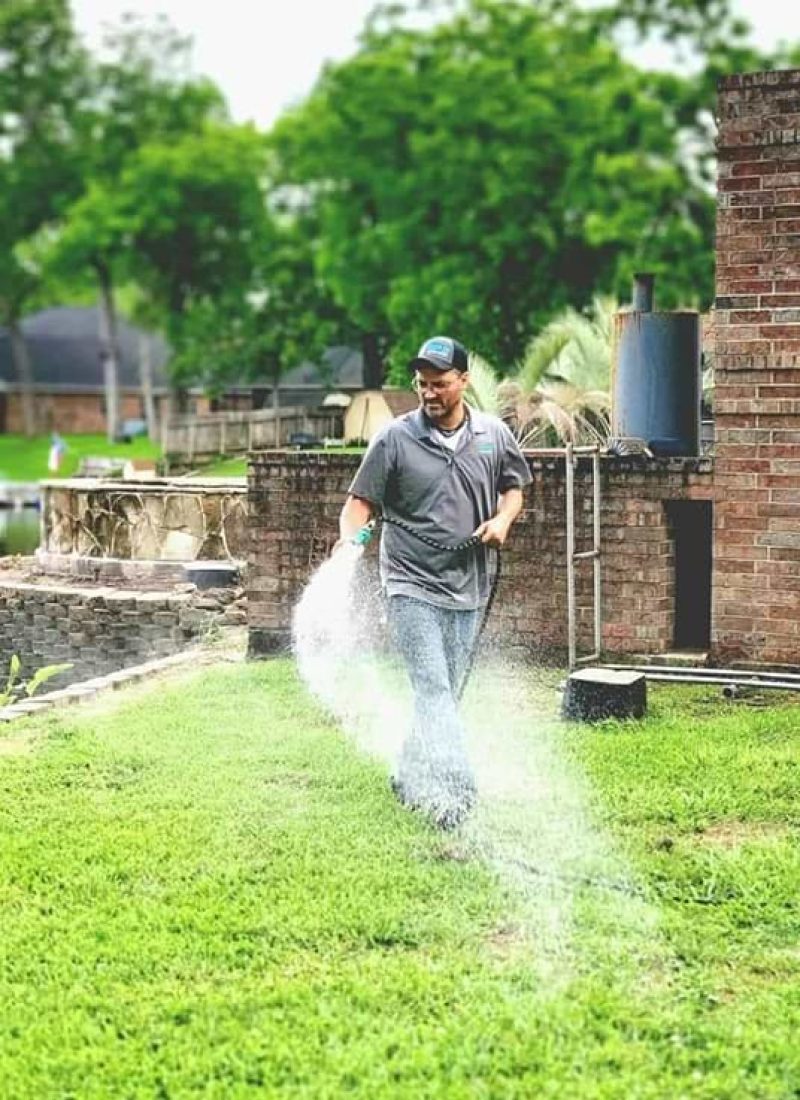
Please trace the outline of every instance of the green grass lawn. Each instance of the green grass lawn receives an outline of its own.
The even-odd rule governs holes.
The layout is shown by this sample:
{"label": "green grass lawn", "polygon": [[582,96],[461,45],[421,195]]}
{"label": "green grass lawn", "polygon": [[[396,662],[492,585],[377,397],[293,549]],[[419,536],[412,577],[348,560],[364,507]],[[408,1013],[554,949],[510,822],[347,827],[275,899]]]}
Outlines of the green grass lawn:
{"label": "green grass lawn", "polygon": [[63,437],[67,445],[58,474],[48,472],[48,455],[51,441],[49,435],[28,438],[22,435],[10,434],[0,434],[0,479],[25,482],[31,482],[54,477],[70,477],[75,473],[82,457],[148,458],[157,459],[160,455],[160,447],[145,437],[139,437],[128,443],[109,444],[104,435],[67,435]]}
{"label": "green grass lawn", "polygon": [[232,457],[230,458],[221,458],[197,471],[198,476],[221,477],[247,477],[247,461],[246,457]]}
{"label": "green grass lawn", "polygon": [[[104,435],[67,435],[63,437],[67,445],[59,473],[51,474],[48,470],[48,455],[50,447],[50,435],[30,438],[15,434],[0,434],[0,480],[33,482],[44,479],[70,477],[74,475],[83,457],[143,458],[158,459],[161,455],[160,446],[143,437],[139,437],[128,443],[109,444]],[[247,459],[243,456],[219,459],[194,471],[198,476],[229,477],[243,477],[247,475]],[[363,453],[364,447],[338,448],[338,453]]]}
{"label": "green grass lawn", "polygon": [[575,902],[568,949],[544,967],[536,926],[525,929],[522,899],[488,862],[404,811],[392,800],[383,766],[366,757],[310,702],[287,661],[219,666],[2,729],[7,744],[34,733],[31,752],[0,755],[0,1076],[4,1095],[16,1098],[286,1097],[449,1098],[797,1098],[800,1079],[800,710],[792,697],[761,706],[722,702],[707,689],[651,689],[650,717],[641,724],[560,725],[551,690],[537,704],[563,758],[585,778],[591,818],[624,857],[648,918],[630,935],[618,920],[627,895],[586,883]]}

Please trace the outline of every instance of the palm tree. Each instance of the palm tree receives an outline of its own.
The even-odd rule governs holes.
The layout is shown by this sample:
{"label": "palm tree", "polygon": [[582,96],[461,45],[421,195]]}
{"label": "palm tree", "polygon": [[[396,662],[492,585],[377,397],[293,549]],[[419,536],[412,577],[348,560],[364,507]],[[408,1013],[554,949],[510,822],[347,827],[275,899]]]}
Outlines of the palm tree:
{"label": "palm tree", "polygon": [[584,315],[570,306],[547,324],[530,342],[516,373],[501,381],[492,367],[475,354],[470,359],[470,390],[467,398],[478,407],[501,416],[511,426],[521,445],[529,448],[570,442],[580,444],[606,443],[610,435],[610,378],[615,304],[610,298],[594,298],[590,312]]}
{"label": "palm tree", "polygon": [[502,383],[493,367],[485,360],[474,352],[469,354],[469,387],[466,394],[468,403],[481,410],[505,418],[509,410],[508,404],[504,402],[501,392]]}

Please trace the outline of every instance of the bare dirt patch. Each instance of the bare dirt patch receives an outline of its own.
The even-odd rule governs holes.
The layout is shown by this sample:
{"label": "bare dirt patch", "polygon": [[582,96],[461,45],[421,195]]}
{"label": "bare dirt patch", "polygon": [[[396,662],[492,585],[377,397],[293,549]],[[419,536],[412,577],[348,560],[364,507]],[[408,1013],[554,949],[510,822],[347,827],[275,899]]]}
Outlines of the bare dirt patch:
{"label": "bare dirt patch", "polygon": [[510,923],[499,926],[490,932],[486,939],[489,950],[494,954],[501,957],[511,956],[523,949],[529,944],[530,938],[522,926]]}
{"label": "bare dirt patch", "polygon": [[730,820],[717,823],[697,833],[696,842],[711,847],[729,850],[753,843],[766,843],[784,840],[790,836],[791,831],[786,825],[767,822],[747,822]]}
{"label": "bare dirt patch", "polygon": [[7,737],[0,735],[0,758],[7,757],[14,757],[28,754],[33,750],[35,738],[32,732],[25,734],[16,734],[12,737]]}

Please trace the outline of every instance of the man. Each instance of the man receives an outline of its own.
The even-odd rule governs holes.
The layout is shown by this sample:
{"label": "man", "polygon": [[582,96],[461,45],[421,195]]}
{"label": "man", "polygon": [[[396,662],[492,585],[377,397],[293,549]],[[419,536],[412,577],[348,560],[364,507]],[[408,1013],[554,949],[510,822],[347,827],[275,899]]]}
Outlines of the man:
{"label": "man", "polygon": [[464,397],[469,383],[467,351],[449,336],[427,339],[409,365],[420,400],[420,408],[390,422],[372,442],[351,485],[340,518],[341,541],[349,540],[378,513],[383,517],[380,557],[381,582],[387,599],[389,623],[414,689],[414,723],[403,748],[393,786],[403,803],[426,812],[442,827],[453,827],[461,821],[473,804],[477,790],[466,753],[458,702],[491,586],[488,548],[501,548],[522,506],[522,490],[531,480],[528,467],[510,430],[499,419],[467,407]]}

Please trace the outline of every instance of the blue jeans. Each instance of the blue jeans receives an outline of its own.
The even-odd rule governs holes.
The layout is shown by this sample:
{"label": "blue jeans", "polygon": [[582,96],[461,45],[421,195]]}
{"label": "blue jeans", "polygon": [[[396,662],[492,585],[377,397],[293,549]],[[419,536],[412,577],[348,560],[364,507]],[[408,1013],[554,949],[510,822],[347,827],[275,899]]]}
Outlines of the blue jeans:
{"label": "blue jeans", "polygon": [[407,668],[414,694],[414,712],[412,729],[402,749],[393,786],[404,802],[429,813],[442,825],[456,824],[475,800],[476,787],[466,750],[464,732],[458,710],[458,699],[468,668],[483,610],[461,610],[438,607],[408,596],[397,595],[389,598],[389,621],[395,641]]}

